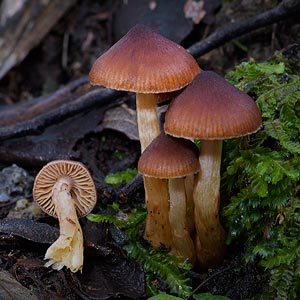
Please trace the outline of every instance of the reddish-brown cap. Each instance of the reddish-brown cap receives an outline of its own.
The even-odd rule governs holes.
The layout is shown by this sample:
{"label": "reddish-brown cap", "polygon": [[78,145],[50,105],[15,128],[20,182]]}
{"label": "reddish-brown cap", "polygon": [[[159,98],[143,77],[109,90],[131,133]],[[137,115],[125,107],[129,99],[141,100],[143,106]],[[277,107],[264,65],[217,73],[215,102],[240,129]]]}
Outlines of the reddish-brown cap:
{"label": "reddish-brown cap", "polygon": [[199,72],[200,68],[195,60],[184,48],[177,44],[160,35],[148,27],[141,25],[136,25],[122,38],[105,53],[97,59],[92,68],[89,75],[91,84],[96,85],[100,85],[119,90],[131,91],[141,93],[162,93],[177,90],[189,84]]}
{"label": "reddish-brown cap", "polygon": [[55,208],[52,199],[52,189],[59,178],[66,177],[70,179],[71,187],[71,193],[77,212],[79,218],[87,214],[92,210],[96,203],[97,199],[96,189],[92,177],[84,165],[79,162],[64,160],[57,160],[49,163],[42,168],[36,177],[33,189],[33,196],[38,205],[48,214],[56,217]]}
{"label": "reddish-brown cap", "polygon": [[162,134],[155,138],[152,142],[145,150],[140,157],[138,164],[138,171],[145,176],[160,178],[177,178],[186,176],[198,172],[200,168],[199,161],[199,154],[198,149],[193,142],[185,139],[177,138]]}
{"label": "reddish-brown cap", "polygon": [[262,124],[261,113],[254,100],[249,96],[229,83],[220,76],[213,72],[209,71],[203,71],[198,74],[190,85],[177,97],[172,101],[167,111],[165,118],[165,129],[166,133],[179,137],[213,140],[238,137],[253,133],[260,129]]}

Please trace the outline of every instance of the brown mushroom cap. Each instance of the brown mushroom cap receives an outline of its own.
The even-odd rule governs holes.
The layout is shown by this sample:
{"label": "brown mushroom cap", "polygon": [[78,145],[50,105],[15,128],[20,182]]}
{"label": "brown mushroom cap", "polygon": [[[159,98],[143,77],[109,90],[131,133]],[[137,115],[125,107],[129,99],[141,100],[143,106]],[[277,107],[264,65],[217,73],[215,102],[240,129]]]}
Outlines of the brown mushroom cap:
{"label": "brown mushroom cap", "polygon": [[38,205],[48,214],[56,217],[55,208],[52,199],[52,191],[53,187],[59,178],[64,177],[70,178],[72,183],[71,194],[74,201],[78,217],[81,217],[88,214],[92,210],[96,203],[97,199],[96,189],[92,178],[89,172],[83,164],[75,161],[61,160],[57,160],[49,163],[42,168],[36,177],[33,189],[33,196]]}
{"label": "brown mushroom cap", "polygon": [[141,156],[138,163],[138,171],[145,176],[160,178],[177,178],[186,176],[198,172],[200,168],[198,157],[199,157],[198,149],[193,142],[185,139],[176,138],[163,134],[162,134],[152,141],[152,142],[144,151]]}
{"label": "brown mushroom cap", "polygon": [[89,75],[91,84],[96,85],[100,85],[119,90],[131,91],[139,93],[162,93],[177,90],[189,84],[200,70],[199,66],[195,60],[184,48],[160,35],[148,27],[141,25],[136,25],[122,38],[100,57],[96,61],[92,67]]}
{"label": "brown mushroom cap", "polygon": [[198,74],[190,85],[177,97],[171,103],[165,117],[165,129],[166,133],[179,137],[183,137],[192,139],[196,138],[210,140],[218,140],[229,138],[238,137],[253,133],[260,129],[262,124],[261,113],[255,102],[252,98],[229,83],[220,76],[211,71],[203,71]]}

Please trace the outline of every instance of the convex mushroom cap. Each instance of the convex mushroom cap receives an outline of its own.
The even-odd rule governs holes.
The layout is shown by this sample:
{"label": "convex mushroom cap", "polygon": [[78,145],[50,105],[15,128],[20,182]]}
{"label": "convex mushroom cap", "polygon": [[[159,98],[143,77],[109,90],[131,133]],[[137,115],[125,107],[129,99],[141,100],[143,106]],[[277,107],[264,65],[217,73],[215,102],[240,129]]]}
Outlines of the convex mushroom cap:
{"label": "convex mushroom cap", "polygon": [[179,137],[204,139],[209,140],[217,140],[243,136],[253,133],[260,129],[262,123],[261,112],[252,98],[229,83],[220,76],[211,71],[203,71],[198,74],[190,85],[178,96],[171,102],[165,117],[165,129],[166,133]]}
{"label": "convex mushroom cap", "polygon": [[100,85],[115,89],[135,92],[140,93],[162,93],[177,90],[189,84],[200,70],[199,66],[193,57],[182,47],[157,33],[147,26],[141,25],[136,25],[122,38],[105,53],[97,59],[92,68],[89,75],[91,84],[96,85]]}
{"label": "convex mushroom cap", "polygon": [[33,196],[38,205],[49,215],[56,217],[55,207],[52,201],[52,191],[55,184],[58,180],[65,180],[67,184],[71,184],[71,195],[74,200],[78,218],[87,215],[92,210],[96,203],[97,199],[97,195],[95,185],[89,172],[84,165],[79,162],[64,160],[57,160],[49,163],[42,168],[36,177],[33,189]]}
{"label": "convex mushroom cap", "polygon": [[177,178],[186,176],[198,172],[200,168],[198,159],[199,153],[197,148],[193,142],[184,139],[172,137],[168,135],[162,134],[155,138],[152,142],[145,150],[140,157],[138,164],[138,171],[145,176],[160,178]]}
{"label": "convex mushroom cap", "polygon": [[[141,156],[138,165],[139,172],[143,174],[145,178],[151,177],[156,178],[157,182],[162,184],[156,188],[163,190],[167,180],[168,185],[166,199],[169,203],[167,210],[172,240],[171,251],[188,260],[193,264],[196,259],[195,249],[193,241],[190,235],[188,218],[193,211],[189,212],[192,207],[188,203],[185,180],[186,176],[190,175],[194,176],[195,173],[199,171],[200,167],[198,156],[199,154],[198,149],[193,142],[184,139],[176,138],[163,134],[161,134],[153,140],[151,144],[147,147]],[[154,201],[158,198],[154,196]],[[157,217],[161,219],[161,214]]]}

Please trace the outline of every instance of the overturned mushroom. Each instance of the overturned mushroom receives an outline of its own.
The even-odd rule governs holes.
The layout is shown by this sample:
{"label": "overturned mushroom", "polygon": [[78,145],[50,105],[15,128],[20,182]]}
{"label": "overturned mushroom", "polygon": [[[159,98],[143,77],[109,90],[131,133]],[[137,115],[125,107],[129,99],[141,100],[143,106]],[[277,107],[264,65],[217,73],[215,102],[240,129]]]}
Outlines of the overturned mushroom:
{"label": "overturned mushroom", "polygon": [[60,229],[60,236],[48,249],[44,258],[50,260],[44,265],[48,267],[52,266],[53,269],[59,270],[65,266],[74,272],[82,269],[83,263],[83,234],[79,223],[78,218],[88,214],[93,208],[96,203],[97,198],[95,186],[92,178],[88,171],[83,164],[75,161],[61,160],[57,160],[49,163],[43,167],[36,177],[33,189],[33,195],[34,199],[44,212],[54,217],[58,217]]}

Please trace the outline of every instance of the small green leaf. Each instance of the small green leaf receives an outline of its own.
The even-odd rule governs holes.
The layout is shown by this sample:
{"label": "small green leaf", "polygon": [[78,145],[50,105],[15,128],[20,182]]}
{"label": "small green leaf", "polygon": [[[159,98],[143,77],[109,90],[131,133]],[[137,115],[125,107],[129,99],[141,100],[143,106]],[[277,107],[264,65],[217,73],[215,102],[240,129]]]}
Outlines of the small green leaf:
{"label": "small green leaf", "polygon": [[122,171],[107,175],[105,178],[105,182],[109,184],[115,184],[126,183],[133,179],[137,174],[137,170],[135,169],[129,169]]}

